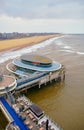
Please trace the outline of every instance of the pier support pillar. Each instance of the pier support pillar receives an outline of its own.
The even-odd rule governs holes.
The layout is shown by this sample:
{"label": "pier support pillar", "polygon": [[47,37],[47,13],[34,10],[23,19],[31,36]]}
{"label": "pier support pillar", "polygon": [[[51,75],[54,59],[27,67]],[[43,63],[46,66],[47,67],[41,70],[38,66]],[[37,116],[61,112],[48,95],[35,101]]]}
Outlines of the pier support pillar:
{"label": "pier support pillar", "polygon": [[55,77],[55,82],[57,80]]}
{"label": "pier support pillar", "polygon": [[65,72],[63,75],[63,81],[65,81]]}
{"label": "pier support pillar", "polygon": [[50,80],[50,83],[52,83],[52,80]]}
{"label": "pier support pillar", "polygon": [[41,88],[41,84],[39,82],[39,90]]}
{"label": "pier support pillar", "polygon": [[46,83],[45,81],[45,85],[46,87]]}

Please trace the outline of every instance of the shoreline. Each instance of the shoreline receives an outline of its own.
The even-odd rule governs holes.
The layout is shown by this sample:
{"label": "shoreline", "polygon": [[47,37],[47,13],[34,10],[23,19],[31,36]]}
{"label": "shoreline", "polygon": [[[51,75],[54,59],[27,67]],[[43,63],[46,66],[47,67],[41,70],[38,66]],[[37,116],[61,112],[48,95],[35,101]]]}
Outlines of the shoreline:
{"label": "shoreline", "polygon": [[26,38],[14,39],[10,40],[6,40],[0,41],[0,53],[5,53],[3,52],[14,50],[14,51],[19,49],[23,49],[21,48],[32,46],[40,43],[41,42],[48,40],[52,38],[62,36],[62,34],[56,34],[58,35],[53,35],[39,36],[35,36]]}

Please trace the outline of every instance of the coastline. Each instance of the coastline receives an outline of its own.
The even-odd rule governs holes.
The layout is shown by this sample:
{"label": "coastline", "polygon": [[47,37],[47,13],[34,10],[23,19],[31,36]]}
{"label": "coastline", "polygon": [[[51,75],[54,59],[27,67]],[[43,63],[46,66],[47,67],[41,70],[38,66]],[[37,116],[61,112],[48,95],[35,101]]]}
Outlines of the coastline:
{"label": "coastline", "polygon": [[0,41],[0,52],[3,52],[13,50],[17,50],[22,48],[31,46],[36,44],[40,44],[39,43],[47,40],[52,38],[61,36],[63,34],[58,34],[56,35],[52,35],[40,36],[36,36],[25,38],[16,39],[6,40]]}

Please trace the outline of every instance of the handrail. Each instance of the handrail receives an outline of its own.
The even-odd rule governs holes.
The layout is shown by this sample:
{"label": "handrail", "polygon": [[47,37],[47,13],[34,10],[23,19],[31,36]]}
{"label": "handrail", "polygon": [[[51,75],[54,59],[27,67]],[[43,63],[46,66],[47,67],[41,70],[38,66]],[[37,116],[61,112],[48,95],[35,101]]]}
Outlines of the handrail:
{"label": "handrail", "polygon": [[14,121],[10,114],[9,114],[7,110],[4,106],[2,102],[0,100],[0,106],[2,110],[5,114],[5,115],[9,122],[13,122]]}

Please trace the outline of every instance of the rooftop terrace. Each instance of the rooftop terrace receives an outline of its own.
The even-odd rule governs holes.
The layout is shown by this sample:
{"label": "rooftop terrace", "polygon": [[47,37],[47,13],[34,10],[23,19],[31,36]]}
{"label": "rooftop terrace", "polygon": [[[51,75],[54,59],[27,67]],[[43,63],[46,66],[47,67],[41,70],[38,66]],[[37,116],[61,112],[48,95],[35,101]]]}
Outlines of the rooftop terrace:
{"label": "rooftop terrace", "polygon": [[2,87],[6,87],[13,83],[15,80],[13,77],[9,76],[3,76],[1,81],[0,82],[0,89]]}

